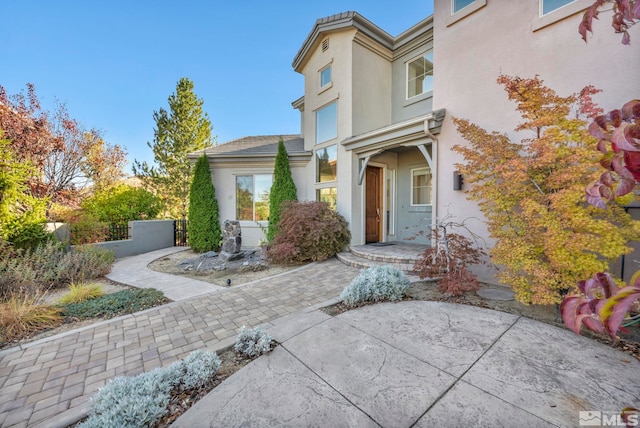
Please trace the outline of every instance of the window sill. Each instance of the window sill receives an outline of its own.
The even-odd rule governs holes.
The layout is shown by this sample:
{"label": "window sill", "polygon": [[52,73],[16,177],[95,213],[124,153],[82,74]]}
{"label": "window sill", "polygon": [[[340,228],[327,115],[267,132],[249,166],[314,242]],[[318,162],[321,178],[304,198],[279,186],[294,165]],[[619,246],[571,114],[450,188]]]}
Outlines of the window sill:
{"label": "window sill", "polygon": [[319,95],[323,93],[333,87],[333,82],[331,82],[323,86],[319,89],[318,94]]}
{"label": "window sill", "polygon": [[433,97],[433,90],[431,90],[415,96],[408,99],[405,99],[403,103],[403,107],[407,107],[408,106]]}
{"label": "window sill", "polygon": [[487,0],[475,0],[473,3],[458,11],[447,17],[445,21],[446,27],[450,26],[468,16],[472,14],[478,10],[486,6]]}
{"label": "window sill", "polygon": [[593,2],[592,0],[576,0],[576,1],[561,7],[538,18],[533,22],[532,27],[533,32],[535,32],[550,25],[581,12],[587,9]]}

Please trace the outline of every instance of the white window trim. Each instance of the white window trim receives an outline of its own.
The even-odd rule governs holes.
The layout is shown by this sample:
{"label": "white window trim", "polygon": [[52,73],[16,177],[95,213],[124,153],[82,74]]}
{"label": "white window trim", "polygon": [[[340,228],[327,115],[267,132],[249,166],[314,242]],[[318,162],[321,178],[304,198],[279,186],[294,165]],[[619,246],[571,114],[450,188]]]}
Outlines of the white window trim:
{"label": "white window trim", "polygon": [[[242,222],[241,225],[245,224],[250,224],[254,225],[257,223],[264,224],[264,225],[268,224],[268,220],[255,220],[255,176],[258,175],[271,175],[272,181],[272,185],[274,180],[273,171],[264,170],[266,171],[255,170],[257,171],[237,172],[233,173],[235,186],[234,191],[234,201],[235,205],[234,209],[235,213],[235,220]],[[252,176],[254,192],[253,196],[252,205],[252,214],[254,219],[250,220],[245,219],[241,220],[237,218],[237,176]]]}
{"label": "white window trim", "polygon": [[405,106],[407,105],[425,98],[433,97],[433,89],[417,94],[413,96],[409,97],[409,71],[408,66],[414,61],[427,55],[428,53],[433,52],[433,49],[429,49],[418,55],[406,61],[405,66]]}
{"label": "white window trim", "polygon": [[487,5],[487,0],[476,0],[472,3],[465,7],[454,13],[453,12],[453,0],[449,0],[451,1],[451,15],[446,18],[445,22],[446,26],[450,26],[468,16],[472,14],[478,10],[482,8]]}
{"label": "white window trim", "polygon": [[431,203],[433,200],[433,174],[428,166],[422,166],[424,167],[412,168],[410,171],[410,206],[415,207],[427,207],[432,206],[432,203],[424,204],[415,204],[413,199],[414,195],[414,188],[413,183],[414,171],[422,170],[426,170],[430,173],[431,177],[431,188],[430,197]]}
{"label": "white window trim", "polygon": [[[318,72],[319,81],[320,85],[320,89],[323,90],[332,85],[333,81],[333,77],[332,62],[330,62],[330,63],[321,68]],[[328,69],[331,69],[330,74],[330,81],[322,86],[322,73]]]}
{"label": "white window trim", "polygon": [[550,12],[545,15],[542,15],[542,0],[539,0],[539,16],[537,16],[532,24],[532,30],[535,32],[550,25],[569,17],[584,11],[593,4],[593,0],[576,0]]}

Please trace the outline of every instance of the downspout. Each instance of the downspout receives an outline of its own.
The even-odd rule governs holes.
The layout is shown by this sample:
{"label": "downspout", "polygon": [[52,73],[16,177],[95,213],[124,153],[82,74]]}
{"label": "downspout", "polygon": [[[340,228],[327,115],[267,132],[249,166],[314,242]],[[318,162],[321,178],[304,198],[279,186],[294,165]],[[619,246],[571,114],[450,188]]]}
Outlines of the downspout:
{"label": "downspout", "polygon": [[419,146],[419,148],[422,152],[424,150],[423,154],[427,160],[432,171],[432,175],[436,180],[436,186],[433,193],[432,210],[432,225],[435,226],[436,225],[438,216],[437,211],[437,198],[438,194],[437,187],[438,182],[439,182],[437,174],[437,166],[438,162],[437,151],[438,142],[437,138],[433,135],[429,129],[429,121],[434,119],[427,119],[424,123],[424,131],[427,137],[432,140],[432,155],[433,156],[429,157],[424,146]]}

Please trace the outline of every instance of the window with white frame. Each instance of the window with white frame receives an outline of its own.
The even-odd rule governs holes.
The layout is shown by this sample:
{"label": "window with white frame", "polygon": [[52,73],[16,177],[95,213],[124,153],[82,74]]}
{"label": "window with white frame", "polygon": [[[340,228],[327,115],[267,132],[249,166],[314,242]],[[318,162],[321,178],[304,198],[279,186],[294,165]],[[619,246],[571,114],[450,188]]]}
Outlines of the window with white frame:
{"label": "window with white frame", "polygon": [[316,111],[316,144],[319,144],[337,137],[337,102],[335,101]]}
{"label": "window with white frame", "polygon": [[465,7],[466,7],[473,3],[476,0],[452,0],[452,13],[456,13],[457,12]]}
{"label": "window with white frame", "polygon": [[422,168],[411,169],[411,206],[425,206],[431,204],[431,186],[432,188],[431,172],[430,168],[426,167]]}
{"label": "window with white frame", "polygon": [[253,175],[240,175],[236,176],[236,220],[267,221],[269,217],[269,196],[273,178],[271,174],[257,174]]}
{"label": "window with white frame", "polygon": [[321,183],[325,182],[336,181],[337,177],[337,144],[316,150],[316,182]]}
{"label": "window with white frame", "polygon": [[430,51],[412,60],[407,63],[407,99],[411,98],[416,96],[433,90],[433,51]]}
{"label": "window with white frame", "polygon": [[330,84],[332,80],[332,69],[331,65],[328,65],[320,71],[320,84],[321,88],[322,88]]}
{"label": "window with white frame", "polygon": [[572,3],[577,0],[540,0],[540,15],[543,16],[560,8],[568,4]]}
{"label": "window with white frame", "polygon": [[337,204],[337,187],[329,187],[316,190],[316,200],[322,202],[328,203],[330,207],[334,210],[336,210]]}

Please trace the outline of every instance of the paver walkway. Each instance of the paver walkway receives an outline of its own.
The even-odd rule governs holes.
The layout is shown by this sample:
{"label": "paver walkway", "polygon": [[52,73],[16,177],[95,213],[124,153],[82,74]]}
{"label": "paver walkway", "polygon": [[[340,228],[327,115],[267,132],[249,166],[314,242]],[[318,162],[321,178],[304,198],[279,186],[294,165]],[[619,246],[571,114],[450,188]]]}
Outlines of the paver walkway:
{"label": "paver walkway", "polygon": [[168,365],[197,349],[217,350],[232,344],[241,325],[252,327],[303,310],[312,310],[337,297],[341,291],[357,274],[358,270],[344,265],[333,259],[324,262],[314,263],[280,276],[195,297],[119,318],[28,344],[0,352],[0,427],[63,427],[77,420],[88,411],[88,399],[108,380],[120,375],[135,375],[154,368]]}

